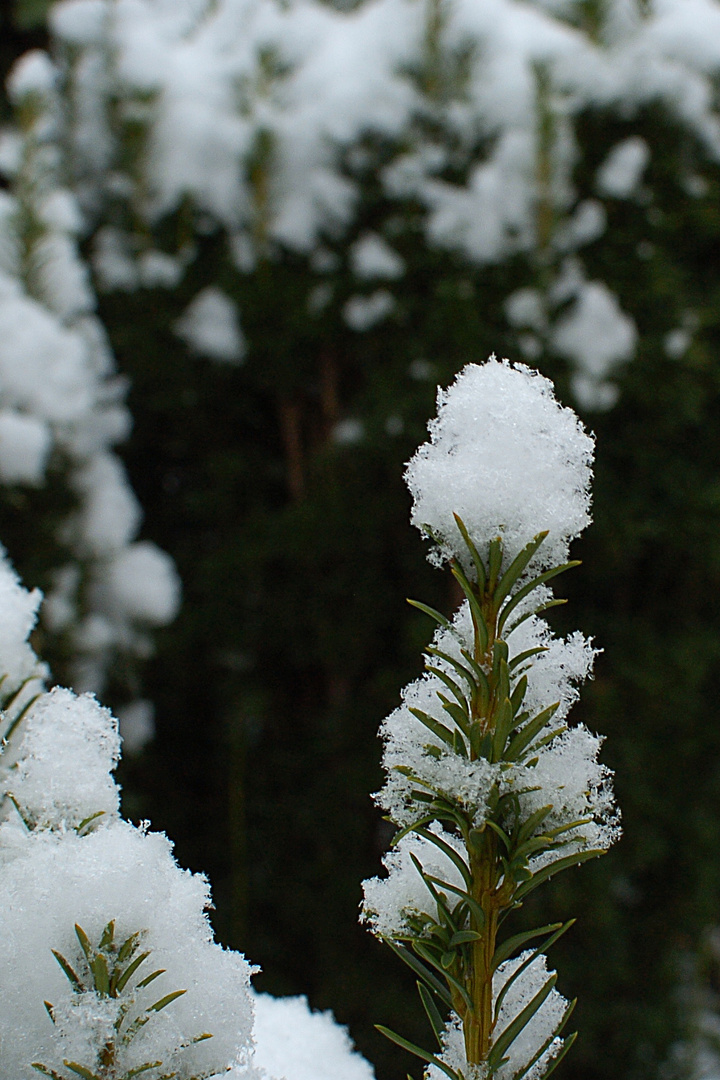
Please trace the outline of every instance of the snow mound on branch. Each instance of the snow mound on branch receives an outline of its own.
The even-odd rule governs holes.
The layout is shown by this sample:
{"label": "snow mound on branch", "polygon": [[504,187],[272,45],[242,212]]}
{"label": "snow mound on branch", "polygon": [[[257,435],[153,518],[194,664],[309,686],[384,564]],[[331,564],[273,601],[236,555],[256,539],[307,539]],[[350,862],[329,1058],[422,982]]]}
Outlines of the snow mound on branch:
{"label": "snow mound on branch", "polygon": [[335,1022],[331,1012],[311,1011],[305,996],[275,998],[265,994],[255,994],[254,998],[255,1024],[253,1035],[255,1042],[254,1065],[273,1077],[286,1080],[373,1080],[374,1073],[369,1063],[355,1051],[346,1029]]}
{"label": "snow mound on branch", "polygon": [[44,480],[46,466],[52,443],[52,438],[49,426],[44,420],[13,410],[3,410],[0,414],[0,480],[7,485],[22,484],[33,486],[40,486]]}
{"label": "snow mound on branch", "polygon": [[238,363],[244,358],[245,344],[240,327],[236,306],[228,296],[218,288],[210,286],[198,293],[174,327],[176,333],[195,352],[220,362]]}
{"label": "snow mound on branch", "polygon": [[[0,900],[3,912],[0,987],[4,1007],[0,1019],[0,1073],[25,1080],[35,1075],[30,1063],[38,1060],[61,1071],[68,1041],[93,1047],[88,1015],[72,1008],[73,990],[50,950],[58,950],[76,970],[83,961],[74,928],[76,922],[96,944],[107,924],[114,919],[116,940],[121,942],[141,929],[143,950],[152,949],[148,971],[164,968],[166,973],[140,994],[146,1006],[168,993],[182,988],[188,992],[151,1018],[127,1050],[122,1065],[128,1070],[143,1062],[160,1060],[172,1066],[177,1046],[207,1031],[214,1037],[182,1051],[183,1076],[220,1073],[239,1061],[251,1042],[252,1010],[248,989],[251,968],[240,954],[227,951],[214,943],[206,913],[210,892],[205,878],[180,869],[172,856],[170,842],[162,834],[144,832],[116,819],[89,835],[43,832],[23,833],[9,822],[0,827]],[[43,1003],[47,999],[58,1008],[64,1019],[61,1032],[51,1023]],[[88,1009],[99,1003],[94,994],[88,994]]]}
{"label": "snow mound on branch", "polygon": [[[590,676],[597,649],[578,631],[563,639],[554,636],[546,623],[538,616],[530,616],[507,636],[511,658],[538,647],[543,650],[526,668],[527,688],[522,706],[532,716],[557,703],[551,727],[559,733],[548,745],[539,744],[529,763],[490,763],[482,757],[472,761],[455,753],[411,711],[418,710],[451,730],[453,725],[439,695],[448,696],[448,688],[438,675],[429,671],[403,689],[401,705],[388,716],[380,729],[384,743],[383,764],[388,778],[375,799],[400,826],[408,826],[424,815],[424,805],[413,799],[411,793],[419,787],[439,792],[464,807],[478,828],[486,821],[490,793],[517,792],[524,818],[547,805],[554,807],[541,828],[568,827],[580,819],[584,823],[567,832],[573,843],[584,848],[607,849],[619,836],[619,822],[612,795],[610,770],[597,760],[603,740],[581,725],[561,733],[563,723],[579,695],[579,685]],[[461,650],[472,654],[474,640],[468,603],[462,604],[450,627],[437,629],[432,646],[458,663],[465,663]],[[461,680],[450,663],[433,654],[433,666],[457,682]],[[544,728],[536,737],[540,741],[547,733]],[[561,849],[552,858],[570,853]],[[518,675],[513,675],[511,686],[517,685]]]}
{"label": "snow mound on branch", "polygon": [[591,466],[594,443],[572,410],[557,403],[550,380],[524,366],[493,359],[482,365],[467,365],[448,389],[438,391],[438,416],[428,424],[431,440],[420,447],[407,466],[406,479],[414,500],[411,522],[438,544],[430,559],[439,563],[456,556],[467,564],[468,554],[452,514],[459,514],[480,551],[496,537],[503,538],[506,565],[539,531],[550,531],[535,558],[534,566],[545,568],[566,561],[569,542],[589,524]]}
{"label": "snow mound on branch", "polygon": [[[437,908],[413,860],[417,859],[426,874],[436,877],[456,888],[465,888],[461,872],[452,860],[430,840],[418,835],[408,834],[384,855],[383,864],[388,873],[388,877],[368,879],[363,883],[364,899],[362,906],[362,919],[370,925],[374,934],[393,937],[408,931],[408,917],[426,914],[434,921],[437,917]],[[435,823],[429,829],[439,839],[464,859],[464,847],[458,838]]]}
{"label": "snow mound on branch", "polygon": [[10,772],[5,786],[20,809],[24,820],[35,827],[75,828],[95,814],[117,815],[119,808],[119,790],[111,775],[120,757],[120,743],[116,719],[90,695],[77,696],[67,689],[55,688],[39,698],[27,713],[16,764]]}

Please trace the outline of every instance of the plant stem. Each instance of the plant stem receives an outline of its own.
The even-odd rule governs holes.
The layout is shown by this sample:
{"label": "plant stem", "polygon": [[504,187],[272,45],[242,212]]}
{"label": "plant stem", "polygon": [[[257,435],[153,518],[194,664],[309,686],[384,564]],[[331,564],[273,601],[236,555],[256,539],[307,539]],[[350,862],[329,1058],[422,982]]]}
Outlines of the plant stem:
{"label": "plant stem", "polygon": [[[493,1014],[492,965],[495,949],[499,911],[497,888],[499,876],[498,865],[497,838],[490,829],[485,828],[473,835],[469,847],[469,862],[472,878],[472,896],[484,913],[483,925],[478,925],[475,916],[471,915],[470,927],[481,936],[470,947],[470,963],[466,978],[472,1009],[465,1007],[461,1013],[467,1061],[471,1064],[481,1064],[486,1061],[490,1050],[493,1027]],[[481,650],[476,627],[475,644],[475,657],[490,679],[491,698],[486,715],[472,715],[472,723],[480,722],[484,733],[491,733],[495,688],[492,675],[492,657],[497,628],[497,615],[494,610],[492,593],[488,590],[478,596],[488,632],[486,649]]]}
{"label": "plant stem", "polygon": [[497,900],[497,838],[488,828],[479,833],[479,840],[470,848],[470,865],[473,881],[473,897],[482,909],[485,917],[483,926],[477,926],[473,918],[473,928],[482,936],[471,946],[471,964],[469,974],[469,991],[473,1006],[473,1011],[467,1010],[463,1020],[463,1024],[467,1061],[472,1064],[479,1064],[486,1061],[490,1050],[493,1022],[492,964],[494,955],[498,923],[499,908]]}

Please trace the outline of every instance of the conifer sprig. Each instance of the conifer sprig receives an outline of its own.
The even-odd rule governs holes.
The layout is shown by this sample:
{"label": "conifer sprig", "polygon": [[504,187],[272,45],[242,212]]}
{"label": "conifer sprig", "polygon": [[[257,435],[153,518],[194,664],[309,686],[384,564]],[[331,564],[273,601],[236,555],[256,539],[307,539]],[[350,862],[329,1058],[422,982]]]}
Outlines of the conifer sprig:
{"label": "conifer sprig", "polygon": [[[377,798],[399,828],[385,861],[390,876],[365,883],[364,917],[417,976],[419,994],[437,1045],[432,1052],[381,1026],[383,1034],[424,1061],[428,1080],[539,1080],[552,1072],[576,1038],[563,1034],[574,1007],[556,989],[557,975],[546,968],[546,953],[575,920],[504,932],[504,919],[551,876],[603,854],[620,833],[607,769],[596,761],[600,741],[582,726],[570,727],[565,719],[576,693],[573,683],[588,675],[595,651],[578,633],[565,640],[555,638],[540,615],[563,600],[553,598],[547,584],[579,562],[566,559],[569,540],[586,523],[592,443],[575,416],[554,402],[551,385],[533,372],[493,361],[466,369],[448,391],[440,391],[438,419],[430,423],[431,439],[408,465],[407,479],[415,496],[414,523],[437,544],[435,562],[447,559],[465,600],[452,621],[423,603],[410,601],[438,624],[434,639],[425,654],[425,676],[405,689],[402,705],[383,724],[388,781]],[[531,509],[522,495],[528,459],[525,437],[535,444],[531,463],[537,477]],[[545,515],[553,527],[531,533],[529,512],[542,514],[541,491],[554,508]],[[450,507],[451,491],[460,491],[475,525]],[[500,458],[493,447],[493,436],[504,448]],[[465,431],[464,417],[473,417],[476,425]],[[483,426],[477,411],[486,409],[488,424]]]}
{"label": "conifer sprig", "polygon": [[[156,969],[147,974],[141,971],[151,955],[151,950],[142,948],[144,934],[141,930],[118,942],[115,935],[115,921],[111,920],[105,927],[97,945],[93,945],[81,926],[75,924],[75,932],[80,948],[78,958],[71,963],[62,953],[53,949],[53,954],[71,986],[75,1003],[82,998],[92,997],[100,1001],[114,1000],[118,1002],[110,1036],[96,1051],[96,1059],[89,1064],[63,1058],[63,1065],[71,1077],[40,1062],[33,1062],[32,1067],[52,1080],[70,1080],[78,1076],[85,1080],[131,1080],[140,1075],[151,1075],[153,1080],[172,1080],[179,1075],[177,1071],[163,1071],[163,1061],[148,1061],[125,1068],[123,1060],[127,1049],[145,1026],[157,1015],[186,993],[184,989],[168,992],[148,1005],[140,1004],[140,993],[164,974],[164,969]],[[178,1051],[213,1037],[210,1033],[202,1033],[179,1046]],[[46,1000],[45,1007],[53,1024],[59,1022],[55,1006]],[[208,1074],[183,1075],[183,1080],[204,1080]]]}
{"label": "conifer sprig", "polygon": [[[490,1077],[508,1060],[503,1054],[537,1014],[556,983],[552,975],[497,1040],[492,1040],[500,1008],[512,982],[506,983],[493,1008],[492,983],[494,973],[530,940],[544,939],[524,962],[525,968],[571,926],[574,920],[525,931],[498,943],[500,917],[521,903],[524,896],[555,873],[602,854],[603,850],[579,850],[533,869],[542,856],[576,843],[575,829],[586,823],[582,819],[543,831],[543,825],[553,808],[548,804],[524,819],[518,795],[494,786],[490,796],[492,811],[479,829],[460,801],[401,766],[395,767],[420,788],[409,793],[424,812],[418,821],[398,832],[394,844],[411,831],[441,850],[459,870],[465,887],[460,887],[426,872],[417,856],[410,856],[435,905],[436,917],[425,914],[407,918],[408,932],[395,938],[395,950],[416,971],[421,999],[442,1049],[442,1026],[438,1028],[434,997],[450,1004],[462,1020],[468,1064],[484,1065]],[[500,575],[503,551],[500,537],[490,547],[486,562],[481,558],[460,517],[455,517],[475,570],[473,581],[456,559],[450,566],[470,606],[475,646],[461,663],[431,645],[425,666],[447,686],[450,696],[437,692],[448,721],[445,726],[418,708],[410,711],[453,752],[472,761],[481,757],[492,763],[533,763],[533,755],[565,730],[567,725],[552,726],[559,702],[533,715],[522,708],[528,682],[525,670],[541,647],[512,657],[503,634],[510,614],[537,588],[579,562],[566,563],[524,581],[523,577],[547,533],[538,533]],[[383,1027],[378,1028],[391,1039],[456,1080],[464,1077],[439,1059]],[[466,849],[462,856],[428,828],[432,821],[442,821],[459,831]],[[558,1038],[572,1010],[569,1004],[552,1035]],[[454,668],[454,675],[433,665],[436,656]],[[415,604],[445,626],[444,617],[420,604]],[[437,974],[444,981],[449,994],[439,995]],[[512,1080],[521,1080],[527,1069],[515,1073]],[[543,601],[523,614],[536,614]],[[426,748],[431,754],[438,749],[431,743]],[[414,955],[398,944],[410,944]]]}

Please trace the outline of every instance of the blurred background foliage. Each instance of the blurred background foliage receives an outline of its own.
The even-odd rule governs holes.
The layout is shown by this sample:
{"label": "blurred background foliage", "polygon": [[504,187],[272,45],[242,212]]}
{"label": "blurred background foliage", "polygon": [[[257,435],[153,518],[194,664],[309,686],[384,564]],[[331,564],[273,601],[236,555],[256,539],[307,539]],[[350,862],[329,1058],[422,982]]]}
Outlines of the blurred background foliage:
{"label": "blurred background foliage", "polygon": [[[158,634],[156,654],[144,670],[144,692],[156,705],[156,738],[121,766],[125,813],[168,831],[182,865],[208,873],[217,906],[212,918],[220,939],[263,967],[257,985],[276,994],[307,993],[314,1008],[332,1008],[384,1080],[407,1072],[405,1057],[373,1031],[379,1021],[423,1041],[412,979],[356,922],[361,879],[376,874],[391,834],[368,797],[381,783],[377,726],[397,702],[400,688],[419,673],[430,622],[404,603],[409,595],[449,612],[458,601],[446,577],[427,565],[423,543],[410,527],[402,466],[425,435],[438,384],[446,385],[463,364],[495,353],[521,359],[503,304],[513,291],[537,281],[544,265],[522,254],[491,266],[426,245],[413,201],[389,200],[374,178],[388,147],[371,141],[354,169],[362,197],[350,234],[326,243],[339,258],[333,299],[310,317],[306,297],[323,279],[306,256],[282,247],[245,276],[232,269],[217,230],[195,236],[196,259],[177,288],[100,294],[99,309],[121,372],[129,378],[133,433],[120,450],[144,513],[143,534],[173,555],[183,583],[184,605],[175,623]],[[580,116],[573,184],[590,197],[597,168],[617,142],[639,134],[654,148],[645,184],[653,191],[652,215],[642,203],[609,199],[607,231],[583,250],[586,270],[620,295],[639,332],[635,358],[615,373],[619,401],[605,412],[578,410],[598,437],[593,526],[573,553],[584,562],[560,587],[571,602],[552,617],[561,633],[580,627],[602,647],[595,676],[575,710],[575,719],[608,736],[603,757],[615,771],[625,839],[605,859],[567,875],[516,917],[531,924],[578,915],[577,926],[553,950],[563,994],[577,998],[580,1039],[561,1069],[566,1080],[644,1080],[673,1072],[673,1047],[684,1035],[682,966],[720,916],[720,282],[720,170],[689,132],[658,105],[626,118],[597,107]],[[341,317],[353,287],[346,260],[347,246],[369,228],[379,232],[388,222],[408,272],[392,286],[397,308],[387,320],[358,334]],[[242,365],[212,364],[181,345],[171,327],[201,288],[219,280],[240,311],[248,352]],[[3,539],[27,585],[44,584],[41,550],[30,533],[39,517],[51,531],[58,495],[45,488],[18,507],[18,492],[1,489]],[[1,30],[3,75],[27,48],[45,45],[46,0],[5,0]],[[546,347],[537,363],[572,404],[570,363]],[[687,310],[694,313],[693,341],[679,356],[665,344]],[[689,199],[681,181],[688,158],[702,162],[703,196]],[[181,229],[180,211],[158,224],[158,235]]]}

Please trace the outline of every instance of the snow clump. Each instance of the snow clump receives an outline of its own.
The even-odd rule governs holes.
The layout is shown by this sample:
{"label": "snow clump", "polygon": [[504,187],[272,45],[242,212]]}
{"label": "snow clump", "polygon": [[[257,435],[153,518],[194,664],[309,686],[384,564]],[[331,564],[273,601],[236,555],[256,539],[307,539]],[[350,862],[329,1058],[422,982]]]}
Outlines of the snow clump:
{"label": "snow clump", "polygon": [[533,564],[545,568],[566,561],[569,542],[589,524],[590,483],[594,444],[573,411],[558,404],[550,381],[527,367],[491,358],[486,364],[466,366],[449,389],[438,391],[438,416],[429,423],[430,441],[421,446],[407,466],[406,479],[414,500],[411,521],[437,544],[430,560],[439,563],[455,557],[466,563],[468,554],[453,516],[459,514],[479,550],[501,536],[506,564],[540,531],[550,531]]}
{"label": "snow clump", "polygon": [[276,998],[266,994],[254,994],[253,999],[255,1018],[253,1033],[255,1045],[254,1064],[269,1076],[293,1080],[373,1080],[374,1073],[369,1063],[354,1049],[346,1030],[335,1022],[331,1012],[311,1011],[305,996]]}
{"label": "snow clump", "polygon": [[[529,1066],[536,1053],[539,1058],[524,1075],[531,1080],[539,1080],[547,1070],[549,1064],[563,1049],[563,1039],[552,1036],[570,1009],[569,1002],[553,987],[543,1003],[521,1033],[510,1044],[505,1054],[507,1060],[495,1073],[499,1080],[508,1080]],[[491,1045],[497,1042],[511,1022],[547,983],[554,973],[548,972],[545,955],[540,954],[528,964],[532,953],[528,951],[501,964],[493,978],[493,1005],[497,1008],[498,997],[505,991],[500,1007]],[[443,1032],[443,1050],[439,1056],[442,1061],[471,1080],[482,1075],[478,1067],[470,1065],[466,1058],[462,1027],[457,1018],[452,1018]],[[426,1072],[427,1080],[443,1080],[444,1074],[437,1066],[431,1065]]]}
{"label": "snow clump", "polygon": [[119,790],[111,775],[120,757],[120,742],[116,719],[89,694],[78,697],[69,690],[57,687],[37,699],[26,715],[16,761],[5,780],[5,793],[11,797],[26,824],[35,828],[78,828],[85,821],[99,815],[117,816],[119,809]]}

